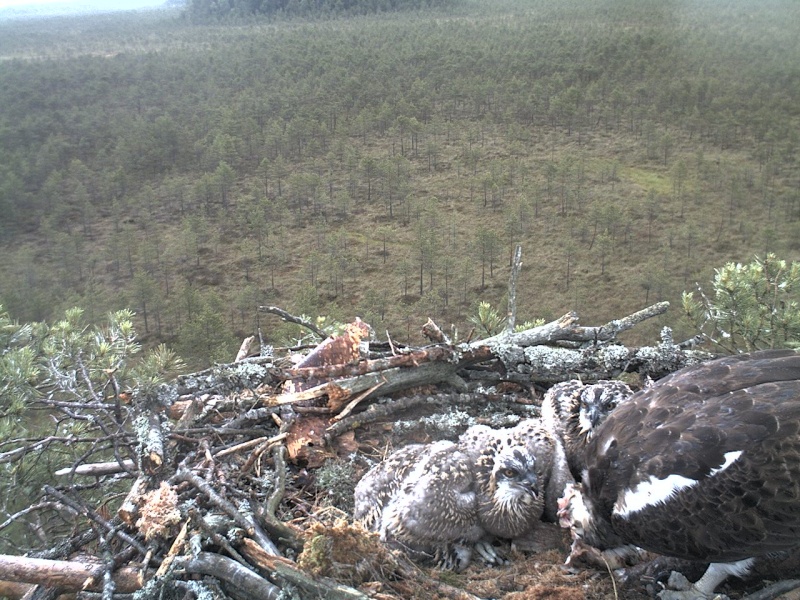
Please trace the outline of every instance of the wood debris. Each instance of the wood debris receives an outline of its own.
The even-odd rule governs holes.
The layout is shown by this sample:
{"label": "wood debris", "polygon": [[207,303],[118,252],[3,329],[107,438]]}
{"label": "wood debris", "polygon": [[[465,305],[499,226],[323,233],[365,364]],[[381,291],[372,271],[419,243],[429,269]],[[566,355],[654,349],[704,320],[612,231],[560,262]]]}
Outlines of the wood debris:
{"label": "wood debris", "polygon": [[[68,592],[91,588],[107,598],[141,589],[142,598],[207,591],[220,598],[277,598],[283,590],[329,598],[475,598],[468,580],[446,583],[391,552],[349,519],[348,506],[358,476],[396,444],[458,434],[471,423],[496,417],[498,423],[537,414],[540,391],[553,382],[580,375],[584,381],[633,374],[646,379],[709,356],[664,340],[652,348],[626,348],[615,342],[616,334],[666,310],[664,303],[598,327],[583,327],[574,313],[524,332],[506,331],[491,339],[463,344],[452,342],[432,320],[424,328],[435,345],[415,349],[375,340],[370,326],[356,318],[341,334],[328,337],[294,365],[279,355],[247,357],[253,340],[247,340],[235,362],[180,377],[157,393],[169,403],[133,398],[126,407],[136,427],[125,437],[127,453],[112,462],[72,464],[56,473],[67,483],[45,489],[42,508],[70,516],[74,528],[42,558],[0,556],[0,591],[15,599],[37,587]],[[104,513],[82,499],[79,482],[88,477],[116,485],[129,480],[115,515]]]}

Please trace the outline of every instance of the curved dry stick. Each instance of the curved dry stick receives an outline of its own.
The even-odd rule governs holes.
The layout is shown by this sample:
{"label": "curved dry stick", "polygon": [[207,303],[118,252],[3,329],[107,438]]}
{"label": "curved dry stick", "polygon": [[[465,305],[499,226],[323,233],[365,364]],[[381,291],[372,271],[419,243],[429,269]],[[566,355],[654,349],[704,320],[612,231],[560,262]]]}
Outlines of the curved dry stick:
{"label": "curved dry stick", "polygon": [[328,334],[327,334],[312,323],[301,318],[293,315],[278,307],[272,306],[259,306],[258,311],[274,314],[278,316],[285,321],[291,322],[303,326],[311,331],[322,339],[328,338]]}
{"label": "curved dry stick", "polygon": [[212,576],[229,584],[229,593],[240,600],[251,600],[255,598],[266,600],[277,600],[281,594],[281,589],[234,560],[217,554],[206,552],[201,552],[193,558],[183,557],[176,559],[175,565],[182,568],[188,573],[200,574]]}

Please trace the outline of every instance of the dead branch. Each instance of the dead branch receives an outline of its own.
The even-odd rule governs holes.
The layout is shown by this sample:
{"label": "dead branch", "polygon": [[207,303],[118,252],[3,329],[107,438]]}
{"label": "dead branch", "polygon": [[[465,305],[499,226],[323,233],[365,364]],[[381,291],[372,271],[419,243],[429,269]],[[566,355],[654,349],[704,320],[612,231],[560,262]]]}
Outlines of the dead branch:
{"label": "dead branch", "polygon": [[420,350],[416,350],[388,357],[370,360],[363,360],[355,364],[328,365],[319,367],[310,367],[287,369],[282,372],[282,376],[288,379],[330,379],[342,377],[351,377],[403,367],[415,367],[422,363],[440,360],[449,360],[454,358],[454,353],[452,349],[446,346],[435,346]]}
{"label": "dead branch", "polygon": [[516,333],[505,331],[495,336],[473,342],[468,346],[472,348],[484,346],[495,347],[501,345],[511,345],[521,347],[550,343],[558,341],[589,342],[597,343],[611,341],[618,334],[631,328],[645,320],[665,313],[669,306],[669,302],[661,302],[620,319],[610,321],[604,325],[597,327],[583,327],[578,324],[578,315],[574,312],[568,313],[557,320],[547,324]]}
{"label": "dead branch", "polygon": [[522,347],[552,342],[567,339],[575,332],[575,324],[579,320],[576,312],[570,312],[558,319],[547,324],[529,329],[521,332],[511,333],[504,332],[492,337],[474,341],[468,345],[468,349],[489,348],[502,344],[513,345]]}
{"label": "dead branch", "polygon": [[663,301],[650,306],[618,320],[613,320],[602,326],[583,328],[580,337],[580,341],[595,342],[601,342],[613,340],[620,333],[630,329],[636,325],[646,320],[665,313],[669,307],[669,302]]}
{"label": "dead branch", "polygon": [[234,560],[213,553],[201,552],[196,557],[178,557],[174,562],[176,568],[181,569],[189,573],[209,575],[227,583],[227,588],[230,595],[239,600],[251,600],[255,598],[267,600],[277,600],[281,594],[281,589]]}
{"label": "dead branch", "polygon": [[[24,583],[63,589],[67,591],[77,591],[84,590],[103,591],[102,576],[105,565],[87,556],[82,560],[63,561],[4,555],[0,555],[0,578],[3,582]],[[140,589],[149,574],[132,567],[123,567],[114,572],[113,579],[118,593],[129,593]]]}
{"label": "dead branch", "polygon": [[303,391],[261,398],[269,405],[291,404],[324,396],[334,399],[340,405],[348,398],[355,394],[374,388],[383,395],[389,394],[416,386],[442,383],[446,382],[454,385],[459,389],[465,389],[465,383],[455,375],[459,364],[447,362],[430,362],[407,369],[393,368],[374,373],[368,373],[355,377],[339,379],[327,382]]}
{"label": "dead branch", "polygon": [[268,553],[279,555],[278,549],[251,517],[243,514],[232,504],[221,496],[205,481],[182,465],[175,475],[175,480],[188,482],[207,497],[216,506],[225,513],[238,525],[244,529],[248,536],[253,537]]}
{"label": "dead branch", "polygon": [[516,320],[516,311],[517,307],[516,300],[516,288],[517,282],[522,266],[522,247],[518,244],[515,249],[509,281],[508,298],[508,307],[505,332],[511,335],[514,331]]}
{"label": "dead branch", "polygon": [[659,378],[676,370],[712,358],[711,354],[697,350],[685,349],[671,342],[671,332],[667,327],[662,332],[662,344],[633,348],[620,345],[593,345],[580,349],[575,349],[538,345],[522,348],[512,345],[496,345],[492,350],[503,363],[511,380],[515,374],[531,382],[550,384],[578,377],[586,382],[615,378],[624,373],[636,373],[643,377]]}
{"label": "dead branch", "polygon": [[96,477],[115,474],[135,470],[136,466],[134,461],[130,459],[124,459],[121,464],[116,461],[93,463],[87,463],[71,467],[60,469],[54,472],[55,476],[75,475]]}
{"label": "dead branch", "polygon": [[234,362],[240,362],[246,358],[250,354],[251,348],[255,340],[255,336],[249,336],[243,340],[239,350],[238,351]]}
{"label": "dead branch", "polygon": [[258,306],[259,311],[277,315],[278,316],[285,321],[297,324],[311,331],[322,339],[326,338],[327,334],[312,323],[300,317],[295,316],[278,307],[272,306]]}
{"label": "dead branch", "polygon": [[311,593],[316,597],[334,600],[368,600],[368,596],[351,587],[339,584],[322,577],[314,578],[301,570],[292,562],[282,558],[266,555],[252,542],[245,540],[242,547],[243,554],[258,567],[268,572],[273,576],[282,579]]}

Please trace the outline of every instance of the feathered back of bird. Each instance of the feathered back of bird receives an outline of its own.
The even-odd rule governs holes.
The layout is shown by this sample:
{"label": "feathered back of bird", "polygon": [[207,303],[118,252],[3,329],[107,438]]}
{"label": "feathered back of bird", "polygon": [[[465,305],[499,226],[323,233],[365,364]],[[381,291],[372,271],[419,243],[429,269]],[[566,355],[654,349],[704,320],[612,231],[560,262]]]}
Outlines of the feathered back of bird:
{"label": "feathered back of bird", "polygon": [[354,518],[362,523],[369,530],[376,531],[380,530],[382,514],[386,505],[404,483],[409,472],[416,466],[421,455],[427,451],[428,446],[421,444],[411,444],[395,451],[381,462],[371,468],[362,478],[356,486],[354,494],[355,505],[354,512]]}
{"label": "feathered back of bird", "polygon": [[586,539],[595,546],[618,543],[612,537],[664,554],[696,560],[727,562],[796,546],[800,517],[800,354],[785,350],[730,356],[680,370],[636,394],[611,413],[588,445],[582,493],[598,539]]}
{"label": "feathered back of bird", "polygon": [[382,521],[381,536],[387,541],[396,541],[409,546],[441,545],[453,542],[475,542],[481,537],[482,531],[477,524],[477,507],[472,460],[452,442],[440,441],[427,446],[412,469],[408,471],[400,488],[385,506]]}

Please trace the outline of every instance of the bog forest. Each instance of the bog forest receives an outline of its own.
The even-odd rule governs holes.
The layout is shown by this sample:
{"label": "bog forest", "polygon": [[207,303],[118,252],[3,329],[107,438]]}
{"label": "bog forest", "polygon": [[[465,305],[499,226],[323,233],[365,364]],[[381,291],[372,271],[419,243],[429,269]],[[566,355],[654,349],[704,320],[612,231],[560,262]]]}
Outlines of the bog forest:
{"label": "bog forest", "polygon": [[673,308],[635,334],[650,342],[664,323],[674,327],[676,340],[696,333],[681,317],[680,293],[708,285],[716,267],[772,252],[791,261],[800,257],[800,37],[800,5],[793,0],[617,0],[577,1],[518,0],[387,3],[212,3],[195,0],[181,9],[0,22],[0,305],[19,322],[53,321],[78,305],[89,323],[103,320],[110,311],[131,308],[139,338],[148,347],[164,341],[194,367],[232,360],[241,339],[259,330],[267,343],[291,345],[303,331],[257,311],[259,305],[277,305],[297,315],[347,322],[357,315],[398,342],[420,342],[419,327],[429,317],[465,340],[481,301],[504,312],[512,249],[519,243],[525,251],[517,301],[521,320],[550,319],[574,309],[588,322],[603,322],[665,299]]}
{"label": "bog forest", "polygon": [[[355,483],[395,447],[457,438],[473,424],[504,428],[542,416],[542,395],[558,381],[623,379],[634,388],[718,353],[797,345],[800,335],[800,3],[794,0],[267,0],[170,0],[163,9],[41,18],[12,18],[0,8],[0,595],[18,599],[79,589],[81,598],[501,598],[505,600],[651,598],[663,580],[645,561],[619,578],[608,563],[564,568],[570,533],[553,523],[536,524],[526,546],[514,546],[506,569],[471,564],[464,573],[419,569],[353,520]],[[800,569],[798,560],[734,588],[733,598]]]}

